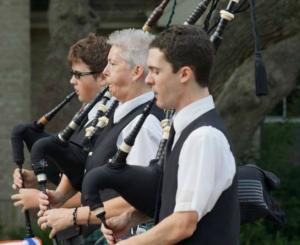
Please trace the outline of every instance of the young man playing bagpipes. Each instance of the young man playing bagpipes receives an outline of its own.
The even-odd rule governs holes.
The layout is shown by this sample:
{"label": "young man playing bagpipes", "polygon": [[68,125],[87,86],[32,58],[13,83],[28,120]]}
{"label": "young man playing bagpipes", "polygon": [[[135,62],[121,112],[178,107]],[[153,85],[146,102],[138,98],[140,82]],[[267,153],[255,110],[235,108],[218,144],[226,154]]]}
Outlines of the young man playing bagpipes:
{"label": "young man playing bagpipes", "polygon": [[[175,109],[176,113],[173,120],[173,129],[167,147],[162,184],[158,214],[158,222],[153,228],[142,234],[117,242],[121,245],[186,244],[224,244],[229,245],[238,244],[239,230],[240,223],[235,160],[231,150],[227,132],[222,121],[217,114],[213,100],[208,88],[210,71],[213,63],[214,49],[205,32],[196,26],[174,26],[164,31],[155,38],[150,45],[148,60],[149,73],[145,81],[152,86],[157,98],[157,105],[164,109]],[[107,220],[107,227],[102,226],[102,230],[109,244],[115,244],[118,237],[131,227],[144,221],[145,216],[136,210],[132,209],[127,212]]]}
{"label": "young man playing bagpipes", "polygon": [[[107,63],[107,57],[110,47],[110,45],[106,43],[106,38],[93,34],[89,34],[87,37],[80,40],[70,47],[68,55],[68,59],[71,69],[71,77],[70,82],[74,89],[78,97],[78,100],[83,104],[89,103],[102,88],[105,84],[104,76],[102,72]],[[22,169],[23,179],[21,178],[19,169],[15,169],[13,176],[14,182],[13,189],[19,189],[17,194],[12,195],[13,205],[22,207],[22,211],[35,208],[39,208],[39,190],[34,188],[37,187],[37,180],[32,170]],[[76,131],[71,140],[72,147],[77,147],[80,143],[84,135],[85,127],[82,127],[80,130]],[[86,125],[95,117],[96,109],[96,105],[89,114],[85,124]],[[77,196],[72,203],[66,204],[71,206],[80,204],[80,198]],[[51,177],[58,177],[56,176],[47,176],[51,181]],[[24,182],[26,188],[22,188]],[[48,166],[52,168],[56,166]],[[83,160],[83,165],[85,161]]]}

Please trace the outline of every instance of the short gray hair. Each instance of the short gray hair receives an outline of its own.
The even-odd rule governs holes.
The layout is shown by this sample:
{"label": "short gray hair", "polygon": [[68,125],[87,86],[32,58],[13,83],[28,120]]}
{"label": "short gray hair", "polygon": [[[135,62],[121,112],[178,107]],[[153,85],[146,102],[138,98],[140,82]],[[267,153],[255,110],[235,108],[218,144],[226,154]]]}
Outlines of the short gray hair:
{"label": "short gray hair", "polygon": [[113,46],[117,46],[121,48],[123,52],[119,55],[131,66],[140,65],[144,66],[145,71],[147,74],[147,60],[149,48],[149,45],[154,38],[154,35],[145,32],[141,30],[133,29],[123,29],[125,30],[116,31],[111,34],[108,39],[108,43]]}

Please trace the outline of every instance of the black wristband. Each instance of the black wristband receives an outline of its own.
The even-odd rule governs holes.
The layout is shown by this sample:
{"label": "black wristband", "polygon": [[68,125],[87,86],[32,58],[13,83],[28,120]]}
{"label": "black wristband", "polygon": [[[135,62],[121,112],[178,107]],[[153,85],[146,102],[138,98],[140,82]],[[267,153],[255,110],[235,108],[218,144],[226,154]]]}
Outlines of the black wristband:
{"label": "black wristband", "polygon": [[77,226],[77,212],[78,208],[77,207],[75,208],[74,209],[72,216],[73,214],[73,225],[76,226]]}
{"label": "black wristband", "polygon": [[91,211],[89,210],[87,222],[87,226],[89,226],[90,222],[91,215]]}

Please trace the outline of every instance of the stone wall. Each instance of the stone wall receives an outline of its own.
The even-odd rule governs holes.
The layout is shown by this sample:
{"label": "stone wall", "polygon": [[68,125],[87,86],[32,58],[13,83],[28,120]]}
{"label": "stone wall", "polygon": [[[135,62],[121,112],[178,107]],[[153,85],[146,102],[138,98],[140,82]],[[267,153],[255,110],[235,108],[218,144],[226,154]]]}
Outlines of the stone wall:
{"label": "stone wall", "polygon": [[25,122],[30,120],[30,4],[29,0],[0,0],[0,19],[1,27],[0,38],[1,42],[0,47],[0,107],[1,114],[0,119],[0,154],[1,158],[0,163],[0,224],[6,228],[15,225],[22,224],[23,215],[11,204],[10,200],[12,180],[11,174],[14,168],[16,167],[12,161],[10,143],[10,134],[13,126],[20,122]]}

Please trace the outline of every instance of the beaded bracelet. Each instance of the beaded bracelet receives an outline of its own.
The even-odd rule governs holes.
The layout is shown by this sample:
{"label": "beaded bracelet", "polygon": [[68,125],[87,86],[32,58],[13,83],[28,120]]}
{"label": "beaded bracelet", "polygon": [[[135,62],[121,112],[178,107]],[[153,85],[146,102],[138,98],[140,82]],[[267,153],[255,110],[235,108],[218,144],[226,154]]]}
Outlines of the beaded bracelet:
{"label": "beaded bracelet", "polygon": [[73,214],[73,225],[76,226],[77,224],[77,212],[78,208],[77,207],[75,208],[74,209],[72,216]]}

